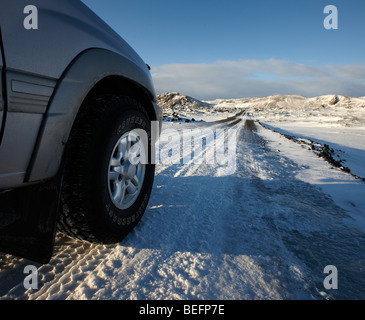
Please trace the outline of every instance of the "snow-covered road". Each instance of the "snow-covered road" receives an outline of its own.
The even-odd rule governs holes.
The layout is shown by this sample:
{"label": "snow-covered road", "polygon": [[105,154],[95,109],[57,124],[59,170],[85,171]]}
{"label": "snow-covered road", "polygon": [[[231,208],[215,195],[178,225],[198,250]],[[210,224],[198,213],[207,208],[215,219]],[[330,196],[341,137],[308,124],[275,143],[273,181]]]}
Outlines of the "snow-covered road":
{"label": "snow-covered road", "polygon": [[[39,289],[24,289],[24,267],[33,262],[0,253],[0,298],[5,299],[225,299],[365,299],[365,234],[354,222],[353,218],[319,187],[299,178],[311,168],[288,156],[283,150],[290,148],[303,152],[312,153],[291,141],[284,141],[281,136],[241,116],[231,122],[230,129],[236,130],[237,140],[236,166],[234,172],[227,172],[222,164],[197,164],[192,161],[185,163],[161,163],[157,165],[155,183],[149,206],[138,226],[120,244],[107,246],[83,243],[58,234],[53,258],[48,265],[38,265]],[[179,143],[182,129],[227,128],[227,123],[164,123],[165,132],[169,132],[170,140],[161,139],[161,145]],[[334,265],[338,271],[338,289],[326,289],[323,282],[328,275],[323,272],[327,265]],[[333,170],[327,163],[313,155],[313,163],[317,162],[332,174]],[[273,143],[281,144],[283,151],[273,147]],[[340,176],[346,173],[336,172]]]}

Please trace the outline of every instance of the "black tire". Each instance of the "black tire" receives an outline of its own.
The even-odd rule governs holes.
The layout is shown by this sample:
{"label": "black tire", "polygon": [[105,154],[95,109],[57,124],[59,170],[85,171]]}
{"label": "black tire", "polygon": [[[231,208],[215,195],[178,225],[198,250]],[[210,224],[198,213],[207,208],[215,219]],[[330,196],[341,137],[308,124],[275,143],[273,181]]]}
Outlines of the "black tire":
{"label": "black tire", "polygon": [[[61,195],[61,210],[58,226],[61,231],[73,237],[87,241],[106,244],[120,242],[137,224],[145,211],[153,185],[155,166],[150,162],[151,138],[151,131],[150,122],[146,112],[139,102],[128,97],[120,97],[112,95],[104,95],[86,101],[81,108],[71,133],[65,153],[63,175],[63,185]],[[135,129],[142,130],[147,133],[149,162],[143,167],[144,176],[143,184],[140,180],[139,193],[135,200],[128,194],[131,204],[123,209],[119,207],[113,202],[111,190],[112,186],[109,180],[110,160],[116,145],[123,135]],[[136,197],[137,192],[132,195]]]}

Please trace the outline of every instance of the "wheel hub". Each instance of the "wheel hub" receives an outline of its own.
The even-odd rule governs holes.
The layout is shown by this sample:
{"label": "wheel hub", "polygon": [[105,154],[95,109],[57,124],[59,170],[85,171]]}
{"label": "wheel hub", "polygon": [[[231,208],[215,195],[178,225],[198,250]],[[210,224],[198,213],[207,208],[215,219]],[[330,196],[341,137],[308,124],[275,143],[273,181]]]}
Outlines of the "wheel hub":
{"label": "wheel hub", "polygon": [[133,205],[139,194],[143,184],[146,164],[142,163],[143,156],[143,152],[145,149],[142,141],[137,134],[132,131],[124,134],[117,142],[110,157],[108,175],[108,182],[109,196],[116,207],[120,209],[126,209]]}
{"label": "wheel hub", "polygon": [[123,178],[128,180],[133,179],[137,172],[137,165],[132,164],[129,160],[125,160],[120,166],[118,169],[118,167],[114,167],[113,171],[119,171],[120,173],[119,178]]}

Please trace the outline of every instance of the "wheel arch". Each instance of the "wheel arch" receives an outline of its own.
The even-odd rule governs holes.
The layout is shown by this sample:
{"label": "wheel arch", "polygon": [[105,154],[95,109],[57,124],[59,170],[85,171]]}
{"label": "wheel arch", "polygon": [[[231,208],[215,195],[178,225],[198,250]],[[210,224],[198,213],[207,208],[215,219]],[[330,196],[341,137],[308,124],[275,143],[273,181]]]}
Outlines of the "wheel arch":
{"label": "wheel arch", "polygon": [[112,75],[104,78],[97,83],[91,90],[87,95],[86,99],[90,97],[99,95],[108,94],[113,94],[123,96],[128,96],[140,102],[143,107],[145,108],[150,120],[157,120],[158,116],[156,114],[152,101],[154,101],[154,96],[151,95],[150,92],[133,81],[127,78],[120,76]]}
{"label": "wheel arch", "polygon": [[127,94],[140,101],[146,108],[151,120],[158,120],[160,116],[155,101],[155,94],[150,73],[146,66],[137,65],[131,60],[119,54],[103,49],[90,49],[83,52],[72,61],[58,82],[44,117],[42,125],[38,135],[37,142],[25,178],[25,182],[33,182],[45,180],[54,177],[59,170],[62,160],[63,153],[69,137],[72,127],[83,101],[91,95],[104,93]]}

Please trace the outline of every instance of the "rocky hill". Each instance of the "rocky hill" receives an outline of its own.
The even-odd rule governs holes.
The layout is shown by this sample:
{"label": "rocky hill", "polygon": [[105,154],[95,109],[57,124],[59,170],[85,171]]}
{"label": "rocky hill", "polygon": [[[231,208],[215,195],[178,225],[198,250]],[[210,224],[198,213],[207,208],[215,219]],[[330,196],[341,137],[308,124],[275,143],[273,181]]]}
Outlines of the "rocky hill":
{"label": "rocky hill", "polygon": [[207,107],[211,107],[212,105],[208,103],[198,100],[189,96],[184,95],[177,92],[166,92],[168,93],[164,93],[157,96],[157,104],[163,108],[176,109],[195,109]]}

